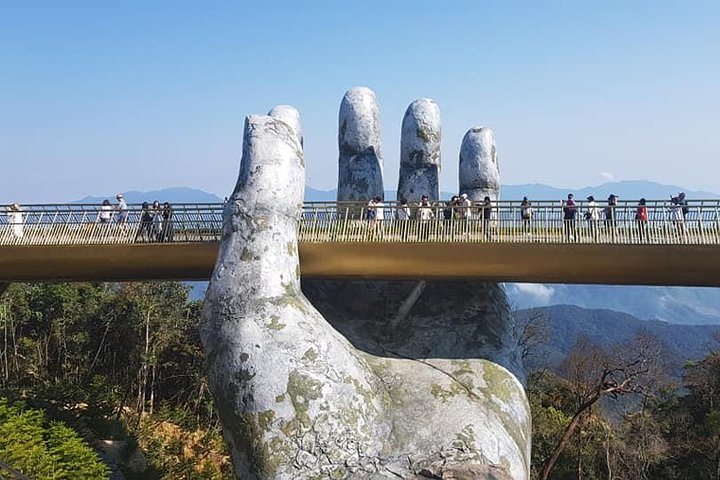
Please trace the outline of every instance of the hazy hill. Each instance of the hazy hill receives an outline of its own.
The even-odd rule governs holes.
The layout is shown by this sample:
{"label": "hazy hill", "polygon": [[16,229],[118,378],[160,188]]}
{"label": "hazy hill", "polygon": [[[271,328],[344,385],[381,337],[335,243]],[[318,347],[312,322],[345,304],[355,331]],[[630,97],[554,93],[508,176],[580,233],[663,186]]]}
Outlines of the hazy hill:
{"label": "hazy hill", "polygon": [[585,336],[602,346],[608,347],[630,339],[639,331],[644,331],[654,335],[664,343],[675,358],[673,364],[680,368],[686,361],[702,358],[710,351],[714,341],[712,336],[720,330],[719,326],[699,325],[675,325],[660,321],[644,321],[630,315],[606,309],[586,309],[569,305],[557,305],[529,310],[519,310],[516,317],[521,321],[536,312],[543,314],[549,323],[550,335],[548,343],[538,351],[538,355],[531,362],[531,366],[546,366],[554,369],[567,355],[580,337]]}

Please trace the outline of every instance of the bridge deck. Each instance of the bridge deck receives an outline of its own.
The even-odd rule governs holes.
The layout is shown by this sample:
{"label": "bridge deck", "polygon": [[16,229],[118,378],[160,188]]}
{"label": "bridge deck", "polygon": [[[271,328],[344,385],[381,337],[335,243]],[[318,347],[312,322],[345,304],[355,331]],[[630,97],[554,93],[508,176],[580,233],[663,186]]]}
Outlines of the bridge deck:
{"label": "bridge deck", "polygon": [[[635,221],[636,206],[628,203],[614,207],[610,221],[579,219],[587,207],[579,204],[577,219],[563,221],[563,211],[557,202],[536,202],[531,221],[522,221],[518,202],[496,202],[488,219],[477,206],[465,210],[455,206],[451,220],[443,219],[443,206],[432,206],[433,220],[397,220],[398,206],[384,206],[384,220],[367,220],[367,206],[356,204],[305,204],[299,227],[299,252],[303,277],[410,279],[483,279],[499,281],[656,285],[720,285],[720,210],[718,201],[697,201],[681,216],[661,202],[649,202],[647,223]],[[79,205],[25,206],[19,215],[17,211],[0,218],[0,282],[79,280],[208,279],[214,265],[222,229],[222,205],[175,205],[169,223],[156,216],[152,222],[142,222],[143,211],[133,207],[122,222],[101,223],[99,206]]]}
{"label": "bridge deck", "polygon": [[[607,245],[581,244],[427,243],[357,243],[300,243],[299,250],[302,276],[310,278],[445,279],[462,279],[475,278],[499,281],[638,285],[720,286],[720,248],[702,245]],[[215,242],[196,243],[48,246],[16,246],[0,248],[0,282],[73,280],[113,281],[158,279],[207,280],[212,272],[219,244]]]}

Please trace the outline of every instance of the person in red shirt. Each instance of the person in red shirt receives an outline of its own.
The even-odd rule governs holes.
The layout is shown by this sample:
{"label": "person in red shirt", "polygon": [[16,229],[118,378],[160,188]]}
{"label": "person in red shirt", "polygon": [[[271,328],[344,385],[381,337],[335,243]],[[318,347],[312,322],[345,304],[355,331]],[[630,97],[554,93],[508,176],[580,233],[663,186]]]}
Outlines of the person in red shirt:
{"label": "person in red shirt", "polygon": [[636,210],[635,220],[638,226],[639,238],[640,242],[648,242],[647,234],[648,212],[646,205],[646,199],[642,197],[639,201],[639,204]]}

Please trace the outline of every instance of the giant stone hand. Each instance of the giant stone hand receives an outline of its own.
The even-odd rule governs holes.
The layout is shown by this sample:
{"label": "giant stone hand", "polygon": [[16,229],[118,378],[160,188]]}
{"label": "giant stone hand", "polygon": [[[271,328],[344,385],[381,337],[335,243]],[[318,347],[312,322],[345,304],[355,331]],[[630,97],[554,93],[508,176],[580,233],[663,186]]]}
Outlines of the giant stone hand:
{"label": "giant stone hand", "polygon": [[[239,179],[226,211],[222,246],[205,302],[202,335],[208,361],[209,380],[238,479],[264,479],[505,478],[526,479],[529,475],[530,419],[511,332],[511,318],[501,286],[485,282],[408,282],[319,280],[305,281],[300,289],[297,234],[304,184],[304,164],[298,112],[284,107],[268,115],[247,118]],[[355,153],[341,147],[341,169],[359,159],[353,175],[340,174],[339,197],[363,200],[382,186],[381,168],[371,152],[379,152],[379,118],[373,92],[362,88],[351,111],[341,111],[341,129],[353,129],[357,138],[374,138]]]}

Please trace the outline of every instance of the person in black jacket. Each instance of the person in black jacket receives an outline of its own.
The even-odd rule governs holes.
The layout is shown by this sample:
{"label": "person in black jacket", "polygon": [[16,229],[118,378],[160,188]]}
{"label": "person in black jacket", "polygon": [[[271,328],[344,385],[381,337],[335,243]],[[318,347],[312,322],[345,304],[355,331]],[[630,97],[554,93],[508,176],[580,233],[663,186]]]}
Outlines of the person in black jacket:
{"label": "person in black jacket", "polygon": [[139,227],[135,237],[135,242],[142,241],[152,241],[153,239],[152,231],[153,227],[153,212],[151,212],[149,203],[145,201],[142,205]]}

